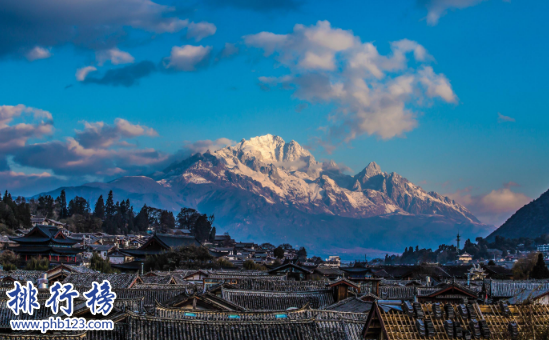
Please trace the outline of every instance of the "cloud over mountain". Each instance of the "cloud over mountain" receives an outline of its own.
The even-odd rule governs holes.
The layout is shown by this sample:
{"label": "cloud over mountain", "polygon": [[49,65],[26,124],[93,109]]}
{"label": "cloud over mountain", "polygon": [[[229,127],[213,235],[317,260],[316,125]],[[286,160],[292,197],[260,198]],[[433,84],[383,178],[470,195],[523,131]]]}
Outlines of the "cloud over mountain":
{"label": "cloud over mountain", "polygon": [[[265,135],[234,143],[226,140],[196,142],[195,147],[211,151],[181,158],[150,177],[122,177],[108,183],[93,183],[66,189],[68,197],[78,194],[94,199],[111,189],[115,195],[130,199],[134,205],[151,204],[176,211],[182,206],[193,207],[215,215],[220,230],[227,231],[237,239],[264,242],[300,244],[323,254],[343,248],[373,248],[399,252],[405,246],[419,242],[427,246],[435,246],[453,239],[458,227],[470,238],[486,230],[486,226],[480,223],[470,211],[451,199],[433,192],[427,192],[396,173],[385,173],[374,161],[356,175],[344,174],[342,166],[331,162],[317,162],[310,152],[294,141],[286,142],[279,136]],[[212,152],[213,144],[232,144]],[[52,195],[59,195],[57,189]]]}
{"label": "cloud over mountain", "polygon": [[519,185],[513,182],[509,182],[504,184],[502,188],[496,189],[484,194],[475,195],[471,194],[472,188],[469,187],[447,195],[448,196],[467,207],[479,218],[486,223],[493,224],[497,226],[501,225],[507,218],[520,208],[531,201],[532,199],[521,193],[513,191],[512,187],[516,187]]}
{"label": "cloud over mountain", "polygon": [[276,34],[269,31],[243,37],[246,45],[262,49],[266,57],[273,57],[281,65],[290,70],[287,75],[276,77],[261,76],[259,80],[263,87],[278,87],[293,91],[293,95],[297,98],[313,104],[317,103],[332,104],[335,108],[330,117],[329,139],[350,141],[364,134],[377,136],[383,139],[388,139],[401,136],[415,128],[418,124],[414,108],[428,104],[431,100],[438,99],[448,103],[457,103],[457,98],[448,79],[442,74],[436,73],[429,62],[433,60],[424,47],[416,42],[405,39],[390,43],[391,54],[381,55],[373,44],[368,42],[364,43],[351,31],[332,27],[328,21],[320,21],[314,26],[295,25],[292,34]]}

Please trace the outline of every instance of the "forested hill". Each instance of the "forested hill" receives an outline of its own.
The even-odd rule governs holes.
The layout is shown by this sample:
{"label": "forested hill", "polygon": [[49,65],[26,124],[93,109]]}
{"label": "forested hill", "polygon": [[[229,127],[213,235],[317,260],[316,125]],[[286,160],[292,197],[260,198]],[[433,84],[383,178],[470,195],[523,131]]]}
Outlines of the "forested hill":
{"label": "forested hill", "polygon": [[4,195],[0,195],[0,233],[13,235],[18,228],[31,228],[31,216],[55,219],[67,224],[67,229],[73,232],[97,232],[101,231],[111,234],[144,234],[151,228],[160,232],[167,232],[171,229],[186,229],[201,242],[213,239],[217,230],[213,225],[214,215],[201,214],[197,210],[183,207],[176,216],[170,211],[145,205],[138,211],[135,211],[128,198],[118,201],[113,200],[113,191],[109,191],[106,201],[101,194],[91,209],[92,203],[82,197],[77,196],[67,201],[66,192],[62,189],[60,195],[55,199],[50,195],[45,195],[27,200],[21,196],[15,199],[6,191]]}
{"label": "forested hill", "polygon": [[489,235],[487,239],[490,241],[494,240],[496,236],[501,236],[507,238],[518,238],[522,237],[535,238],[543,234],[549,234],[549,189],[537,199],[524,206],[513,215],[499,228]]}

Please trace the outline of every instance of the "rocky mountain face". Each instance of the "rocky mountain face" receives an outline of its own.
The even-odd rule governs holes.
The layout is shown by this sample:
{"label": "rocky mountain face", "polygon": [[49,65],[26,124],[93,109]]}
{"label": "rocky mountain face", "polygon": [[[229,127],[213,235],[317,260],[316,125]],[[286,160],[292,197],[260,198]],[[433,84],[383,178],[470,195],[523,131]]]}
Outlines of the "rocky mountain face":
{"label": "rocky mountain face", "polygon": [[344,174],[334,162],[317,162],[310,152],[294,141],[287,143],[278,136],[266,135],[241,141],[237,145],[202,154],[196,154],[148,177],[124,177],[109,183],[93,183],[78,187],[65,189],[69,197],[77,194],[91,200],[101,190],[113,189],[115,197],[129,197],[137,208],[143,203],[176,210],[181,206],[193,207],[208,213],[214,213],[220,230],[229,231],[236,239],[300,244],[328,253],[337,251],[363,255],[366,250],[402,251],[405,246],[436,246],[442,242],[451,242],[457,232],[474,237],[487,229],[467,209],[449,198],[433,192],[427,192],[396,173],[385,173],[374,161],[355,176]]}
{"label": "rocky mountain face", "polygon": [[549,234],[549,190],[548,190],[535,200],[524,206],[511,216],[507,221],[491,234],[488,236],[488,240],[493,241],[497,235],[507,238],[517,238],[524,237],[535,238],[543,234]]}

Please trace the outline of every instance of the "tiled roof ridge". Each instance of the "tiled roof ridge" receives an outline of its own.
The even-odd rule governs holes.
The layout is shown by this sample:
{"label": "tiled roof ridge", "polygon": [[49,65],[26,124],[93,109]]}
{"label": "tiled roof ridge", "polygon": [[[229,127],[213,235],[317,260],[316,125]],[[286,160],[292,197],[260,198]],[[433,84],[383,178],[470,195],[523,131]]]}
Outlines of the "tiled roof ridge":
{"label": "tiled roof ridge", "polygon": [[[166,321],[196,324],[227,324],[227,320],[213,320],[191,319],[180,319],[164,318],[156,316],[144,315],[140,315],[129,311],[125,313],[130,317],[147,320],[156,321]],[[318,320],[314,318],[307,318],[309,319],[290,320],[286,319],[272,320],[245,320],[239,322],[250,324],[273,324],[275,325],[280,324],[313,323]],[[187,312],[193,313],[194,311],[190,310]]]}

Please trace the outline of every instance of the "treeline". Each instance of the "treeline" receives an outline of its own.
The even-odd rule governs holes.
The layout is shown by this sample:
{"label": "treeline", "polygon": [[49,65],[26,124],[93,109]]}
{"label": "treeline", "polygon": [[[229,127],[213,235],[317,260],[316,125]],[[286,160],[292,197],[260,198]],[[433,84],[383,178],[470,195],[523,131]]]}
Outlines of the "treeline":
{"label": "treeline", "polygon": [[489,242],[485,239],[481,237],[476,238],[476,243],[474,243],[469,239],[465,241],[463,250],[472,255],[474,259],[486,259],[490,258],[489,249],[496,249],[502,251],[502,256],[504,257],[510,254],[512,255],[522,251],[535,251],[537,245],[547,244],[549,241],[549,235],[544,234],[534,239],[524,237],[512,239],[499,236],[496,236],[493,242]]}
{"label": "treeline", "polygon": [[[499,236],[496,236],[492,243],[481,237],[475,239],[476,243],[467,238],[461,250],[460,248],[460,254],[465,252],[471,255],[476,260],[487,260],[492,258],[494,249],[500,250],[502,257],[515,254],[521,251],[535,251],[537,245],[545,244],[549,244],[549,234],[544,234],[534,239],[528,238],[521,238],[511,239]],[[419,249],[419,246],[414,247],[406,247],[402,255],[385,255],[385,264],[393,265],[404,264],[415,264],[432,262],[444,263],[457,260],[458,255],[456,246],[442,244],[437,250],[427,249]]]}
{"label": "treeline", "polygon": [[108,193],[106,201],[101,194],[92,209],[90,203],[85,198],[77,196],[67,203],[66,194],[63,189],[58,197],[54,199],[50,196],[42,196],[31,205],[34,209],[34,213],[38,216],[57,219],[62,222],[67,223],[72,231],[79,232],[94,232],[101,231],[111,234],[144,234],[151,228],[161,233],[165,233],[170,229],[187,229],[201,242],[213,239],[217,230],[213,225],[215,218],[213,214],[208,216],[190,208],[182,208],[175,218],[173,212],[144,205],[137,213],[128,199],[115,202],[112,190]]}
{"label": "treeline", "polygon": [[402,255],[385,255],[385,264],[388,265],[411,264],[428,263],[444,263],[456,260],[457,256],[457,250],[456,246],[443,244],[439,246],[439,248],[434,251],[431,249],[419,249],[419,246],[414,247],[406,247]]}
{"label": "treeline", "polygon": [[15,201],[7,190],[6,190],[3,196],[0,193],[0,232],[4,233],[13,234],[13,231],[21,227],[26,228],[31,227],[31,217],[30,206],[23,197],[18,197]]}

